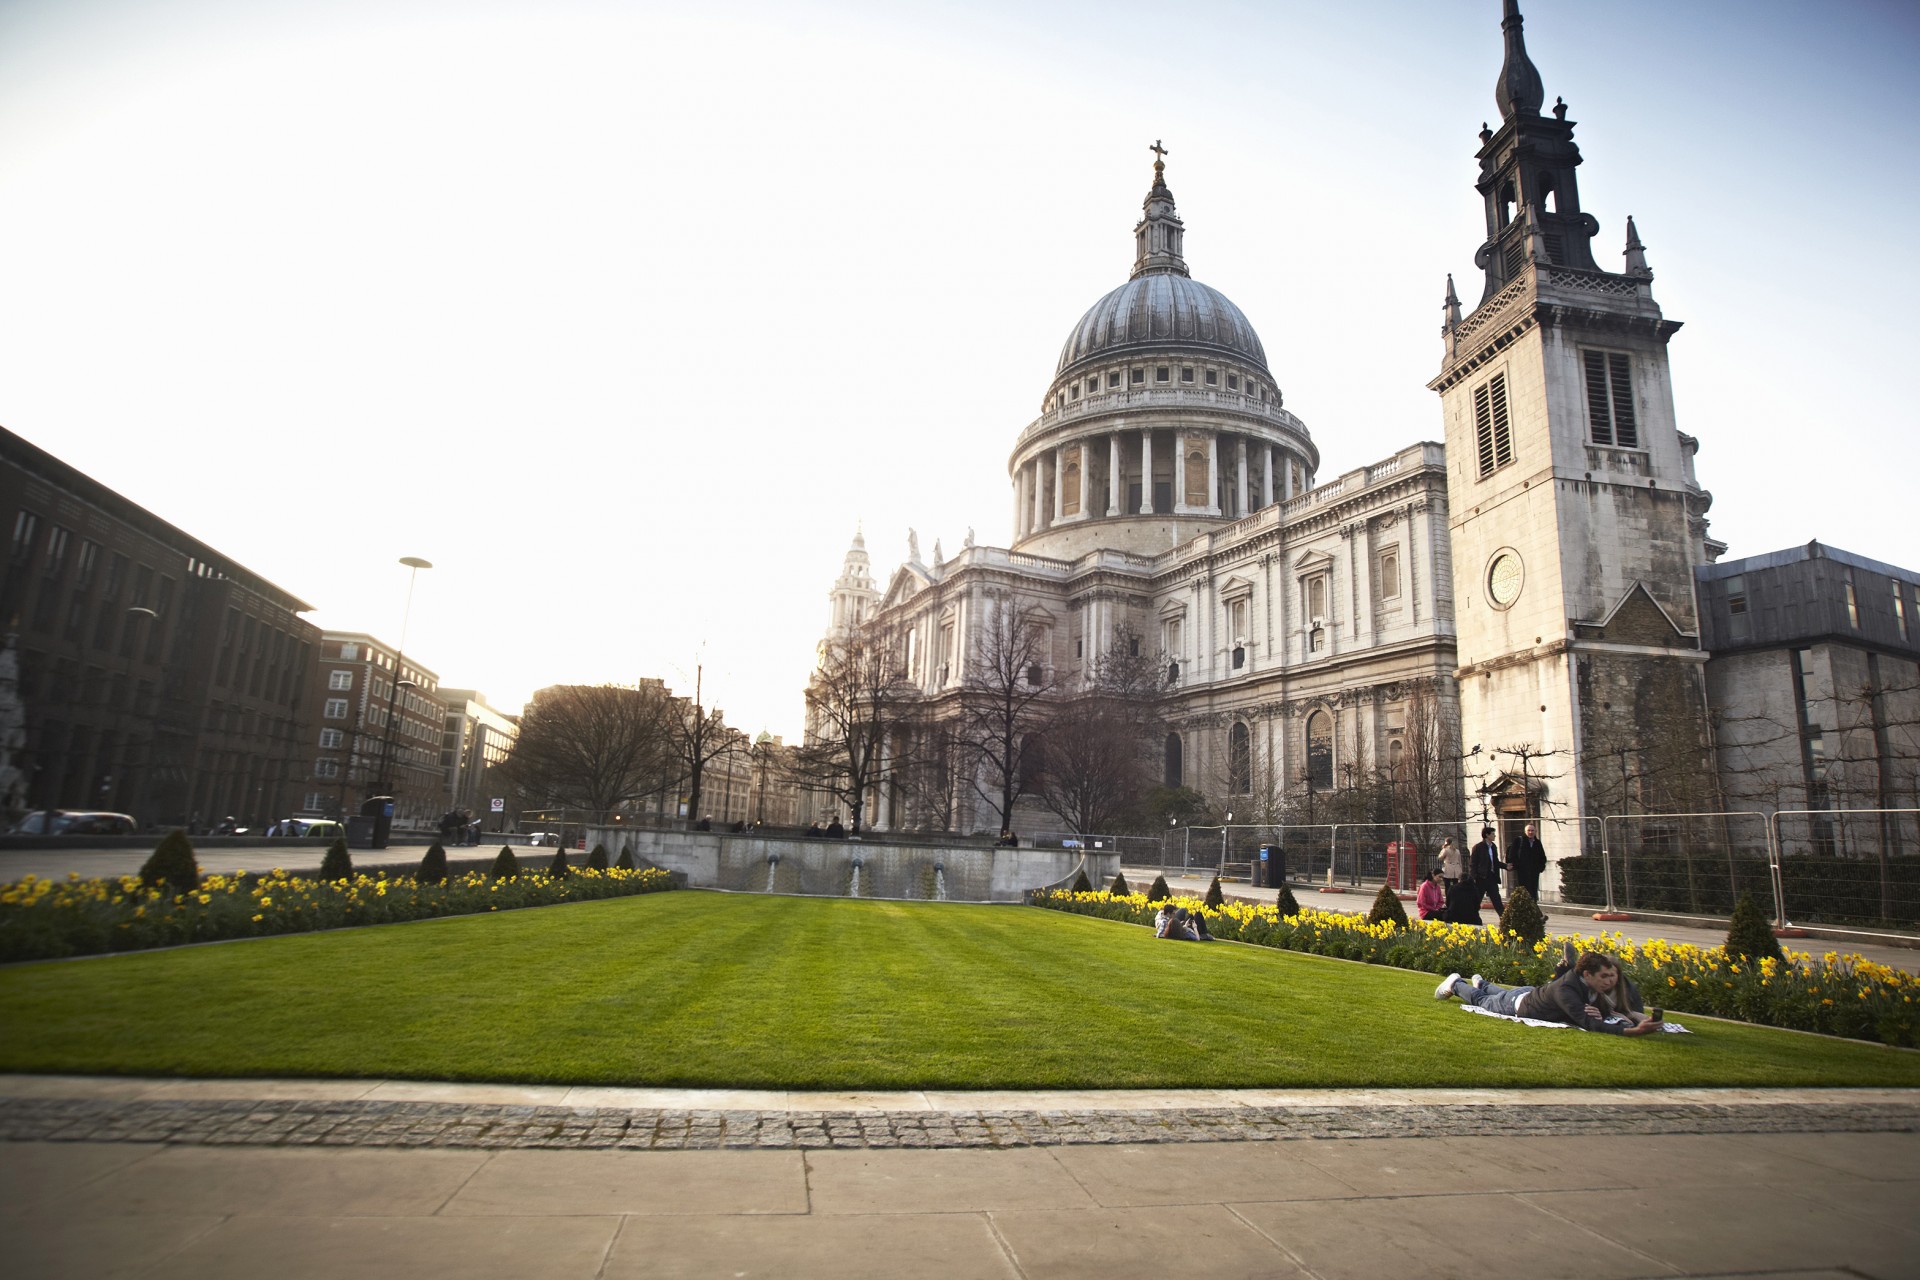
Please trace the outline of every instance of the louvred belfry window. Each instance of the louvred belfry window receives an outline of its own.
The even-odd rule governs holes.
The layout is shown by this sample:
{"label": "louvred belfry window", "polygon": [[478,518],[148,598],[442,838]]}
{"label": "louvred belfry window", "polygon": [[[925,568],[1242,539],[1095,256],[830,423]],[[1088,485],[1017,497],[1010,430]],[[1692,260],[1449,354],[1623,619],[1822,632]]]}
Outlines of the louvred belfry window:
{"label": "louvred belfry window", "polygon": [[1596,444],[1632,448],[1639,448],[1637,426],[1634,412],[1629,360],[1626,354],[1588,350],[1584,352],[1585,375],[1592,442]]}
{"label": "louvred belfry window", "polygon": [[1482,478],[1512,461],[1512,449],[1504,374],[1497,374],[1474,391],[1474,405],[1479,474]]}

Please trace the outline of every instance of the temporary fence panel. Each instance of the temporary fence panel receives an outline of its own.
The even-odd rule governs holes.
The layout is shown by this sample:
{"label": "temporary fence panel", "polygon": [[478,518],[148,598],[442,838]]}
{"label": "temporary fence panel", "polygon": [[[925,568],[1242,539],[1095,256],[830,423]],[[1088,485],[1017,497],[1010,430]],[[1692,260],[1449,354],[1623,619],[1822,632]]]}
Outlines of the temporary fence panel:
{"label": "temporary fence panel", "polygon": [[1752,893],[1763,905],[1776,906],[1770,854],[1771,842],[1765,815],[1749,812],[1712,812],[1704,813],[1608,815],[1602,821],[1605,840],[1602,856],[1562,860],[1559,869],[1563,899],[1624,911],[1661,911],[1693,915],[1726,916],[1742,893]]}
{"label": "temporary fence panel", "polygon": [[1771,817],[1778,868],[1778,921],[1878,927],[1912,927],[1920,923],[1920,808],[1891,809],[1815,809],[1779,811]]}

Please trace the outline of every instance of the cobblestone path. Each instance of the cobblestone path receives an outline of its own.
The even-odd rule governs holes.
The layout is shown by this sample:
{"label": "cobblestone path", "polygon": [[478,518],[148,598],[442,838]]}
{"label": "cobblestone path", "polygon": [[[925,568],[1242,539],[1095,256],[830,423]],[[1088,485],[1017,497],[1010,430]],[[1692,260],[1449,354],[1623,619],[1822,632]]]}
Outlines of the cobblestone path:
{"label": "cobblestone path", "polygon": [[1382,1137],[1920,1131],[1920,1104],[1883,1103],[1653,1104],[1256,1107],[1178,1110],[973,1111],[787,1111],[638,1109],[389,1101],[158,1101],[0,1097],[0,1141],[142,1142],[205,1145],[671,1150],[850,1148],[1004,1148],[1111,1143],[1148,1144]]}

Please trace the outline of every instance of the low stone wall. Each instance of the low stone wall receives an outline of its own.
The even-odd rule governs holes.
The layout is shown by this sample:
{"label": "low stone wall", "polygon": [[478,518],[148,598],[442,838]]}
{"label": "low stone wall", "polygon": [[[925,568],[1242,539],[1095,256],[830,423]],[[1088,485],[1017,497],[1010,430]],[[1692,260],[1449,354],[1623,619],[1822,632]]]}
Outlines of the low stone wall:
{"label": "low stone wall", "polygon": [[[1018,902],[1027,891],[1071,878],[1083,859],[1079,850],[895,844],[880,838],[829,840],[727,833],[589,827],[586,846],[603,845],[612,860],[629,847],[636,859],[685,874],[689,886],[739,891],[917,900],[938,899],[984,902]],[[1098,885],[1110,881],[1120,868],[1117,853],[1088,853],[1085,858],[1089,880]]]}

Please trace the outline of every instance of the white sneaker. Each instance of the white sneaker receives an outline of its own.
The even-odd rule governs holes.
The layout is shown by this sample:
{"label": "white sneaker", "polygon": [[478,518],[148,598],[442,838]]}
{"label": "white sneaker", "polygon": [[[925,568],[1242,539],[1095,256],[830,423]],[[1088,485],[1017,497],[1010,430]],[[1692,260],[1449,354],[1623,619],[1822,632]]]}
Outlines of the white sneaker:
{"label": "white sneaker", "polygon": [[1452,985],[1462,980],[1462,975],[1456,972],[1450,974],[1437,985],[1434,992],[1434,999],[1444,1001],[1453,996]]}
{"label": "white sneaker", "polygon": [[1480,989],[1486,985],[1485,980],[1481,974],[1475,972],[1469,980],[1470,985],[1476,989]]}

